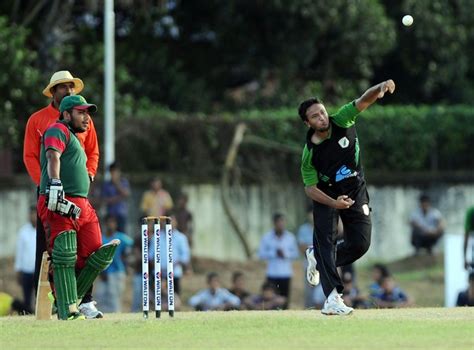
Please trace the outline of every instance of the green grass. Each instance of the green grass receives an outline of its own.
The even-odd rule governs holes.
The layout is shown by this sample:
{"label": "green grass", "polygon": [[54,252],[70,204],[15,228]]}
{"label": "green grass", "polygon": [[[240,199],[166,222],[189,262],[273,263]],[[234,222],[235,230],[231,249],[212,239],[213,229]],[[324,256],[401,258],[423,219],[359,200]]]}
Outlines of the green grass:
{"label": "green grass", "polygon": [[423,308],[419,309],[377,310],[358,310],[349,317],[323,316],[317,311],[231,312],[211,312],[207,313],[187,312],[178,313],[172,320],[165,313],[160,320],[143,320],[140,314],[126,314],[108,315],[107,319],[68,322],[52,321],[36,321],[31,317],[9,317],[0,319],[0,349],[31,348],[60,348],[64,349],[81,348],[111,348],[196,349],[295,349],[308,348],[375,349],[412,348],[435,349],[474,349],[474,309],[464,308],[449,309],[443,308]]}

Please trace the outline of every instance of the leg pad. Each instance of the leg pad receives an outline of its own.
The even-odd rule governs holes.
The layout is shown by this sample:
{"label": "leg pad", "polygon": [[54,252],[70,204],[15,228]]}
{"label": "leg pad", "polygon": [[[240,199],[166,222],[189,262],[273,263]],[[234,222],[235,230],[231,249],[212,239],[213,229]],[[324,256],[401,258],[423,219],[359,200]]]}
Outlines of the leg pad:
{"label": "leg pad", "polygon": [[96,251],[90,255],[86,262],[85,266],[80,273],[77,279],[77,287],[78,299],[81,300],[85,294],[92,285],[99,274],[103,271],[110,265],[112,261],[117,247],[120,243],[120,240],[114,238],[110,243],[103,245]]}
{"label": "leg pad", "polygon": [[77,258],[77,247],[76,232],[71,230],[60,233],[55,239],[52,254],[53,275],[56,295],[56,301],[58,309],[58,313],[59,319],[67,320],[69,315],[69,305],[77,303],[77,290],[75,272],[75,266]]}

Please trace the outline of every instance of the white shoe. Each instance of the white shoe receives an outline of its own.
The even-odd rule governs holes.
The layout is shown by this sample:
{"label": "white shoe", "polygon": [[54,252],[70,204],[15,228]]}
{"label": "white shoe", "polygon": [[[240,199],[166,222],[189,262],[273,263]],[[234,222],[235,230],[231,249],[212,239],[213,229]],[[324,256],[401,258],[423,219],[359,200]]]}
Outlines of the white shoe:
{"label": "white shoe", "polygon": [[92,301],[87,303],[83,303],[78,307],[80,312],[88,319],[92,319],[103,318],[103,313],[96,308],[96,301]]}
{"label": "white shoe", "polygon": [[329,298],[325,301],[323,309],[321,311],[322,314],[327,315],[348,315],[352,313],[353,312],[353,308],[345,305],[341,296],[341,294],[337,294],[336,296],[332,297],[327,297]]}
{"label": "white shoe", "polygon": [[319,272],[316,267],[317,263],[314,254],[314,248],[312,247],[307,248],[307,249],[305,253],[308,264],[306,271],[306,277],[309,284],[313,286],[317,286],[318,285],[320,281],[320,277]]}

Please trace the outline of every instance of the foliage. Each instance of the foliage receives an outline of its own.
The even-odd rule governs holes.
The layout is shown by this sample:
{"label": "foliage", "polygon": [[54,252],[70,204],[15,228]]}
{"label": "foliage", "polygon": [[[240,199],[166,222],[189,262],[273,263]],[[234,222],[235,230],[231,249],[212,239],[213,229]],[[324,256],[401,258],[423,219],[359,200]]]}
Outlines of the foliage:
{"label": "foliage", "polygon": [[[196,141],[199,146],[212,148],[201,153],[208,156],[222,149],[220,134],[231,137],[232,131],[223,131],[203,122],[205,115],[218,115],[221,127],[233,129],[236,115],[270,115],[293,116],[293,110],[286,112],[282,106],[292,106],[305,97],[317,95],[327,103],[336,105],[358,95],[372,84],[391,77],[397,82],[397,91],[389,101],[399,104],[470,104],[474,96],[474,2],[470,0],[355,0],[301,0],[285,1],[279,0],[229,1],[207,0],[183,1],[115,0],[116,48],[116,107],[118,134],[125,133],[140,144],[141,128],[134,136],[121,129],[136,120],[147,127],[157,115],[164,119],[164,126],[157,127],[162,135],[177,133],[175,124],[183,127],[189,117],[193,128],[204,126],[206,130],[192,130],[196,137],[202,134],[203,139]],[[21,154],[21,137],[27,116],[46,104],[40,92],[55,70],[67,69],[85,81],[84,96],[99,104],[98,124],[102,115],[104,58],[103,39],[103,3],[94,1],[56,0],[16,0],[0,2],[1,70],[6,73],[0,81],[0,147],[13,147],[16,154]],[[404,123],[398,126],[422,144],[410,150],[410,160],[399,151],[391,152],[387,161],[385,140],[393,146],[395,136],[376,117],[371,125],[361,123],[361,134],[368,132],[367,142],[373,153],[365,162],[371,167],[394,167],[399,170],[448,168],[471,163],[461,162],[462,153],[471,143],[467,138],[464,146],[428,126],[426,134],[421,135],[418,124],[404,115],[395,117]],[[257,121],[253,121],[261,134],[271,139],[298,140],[283,133],[272,135]],[[402,26],[401,17],[407,13],[414,15],[415,23],[409,27]],[[406,107],[406,116],[419,112],[416,107]],[[388,108],[384,112],[390,126],[394,124]],[[269,157],[255,153],[257,163]],[[302,127],[283,121],[293,131]],[[446,154],[456,149],[456,153],[450,157]],[[292,163],[285,158],[276,161]],[[426,118],[417,114],[415,120]],[[448,112],[457,113],[457,107]],[[413,124],[414,130],[406,131]]]}
{"label": "foliage", "polygon": [[[127,171],[139,171],[151,170],[186,176],[192,172],[193,181],[219,179],[228,148],[237,124],[243,122],[249,126],[237,159],[241,180],[254,182],[272,179],[299,181],[300,158],[306,129],[292,108],[285,108],[276,110],[247,110],[235,114],[227,113],[216,116],[195,115],[189,116],[174,113],[162,114],[150,118],[124,119],[122,127],[117,135],[117,153]],[[469,152],[474,146],[474,111],[468,106],[373,106],[359,116],[357,126],[362,152],[363,165],[368,172],[374,170],[394,173],[432,170],[436,171],[469,170],[474,167],[474,162]]]}
{"label": "foliage", "polygon": [[17,144],[21,138],[19,124],[25,122],[31,110],[29,103],[33,104],[38,101],[38,94],[36,90],[39,75],[37,70],[31,66],[36,57],[35,53],[25,47],[26,39],[28,34],[25,29],[13,26],[9,27],[6,17],[0,17],[0,58],[0,71],[3,72],[0,76],[0,149],[10,147]]}

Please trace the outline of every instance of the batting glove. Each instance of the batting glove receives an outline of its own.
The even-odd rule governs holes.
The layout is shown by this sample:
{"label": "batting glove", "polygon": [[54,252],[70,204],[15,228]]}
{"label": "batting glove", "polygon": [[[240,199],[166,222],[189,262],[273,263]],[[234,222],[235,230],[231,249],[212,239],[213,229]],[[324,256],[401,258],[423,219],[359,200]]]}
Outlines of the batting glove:
{"label": "batting glove", "polygon": [[60,179],[50,179],[46,189],[46,193],[48,209],[52,211],[56,211],[58,206],[58,202],[64,198],[64,193],[63,186]]}
{"label": "batting glove", "polygon": [[55,212],[65,217],[69,217],[73,219],[74,220],[79,218],[81,211],[80,206],[79,208],[76,204],[66,199],[62,199],[61,197],[58,202],[56,211]]}

